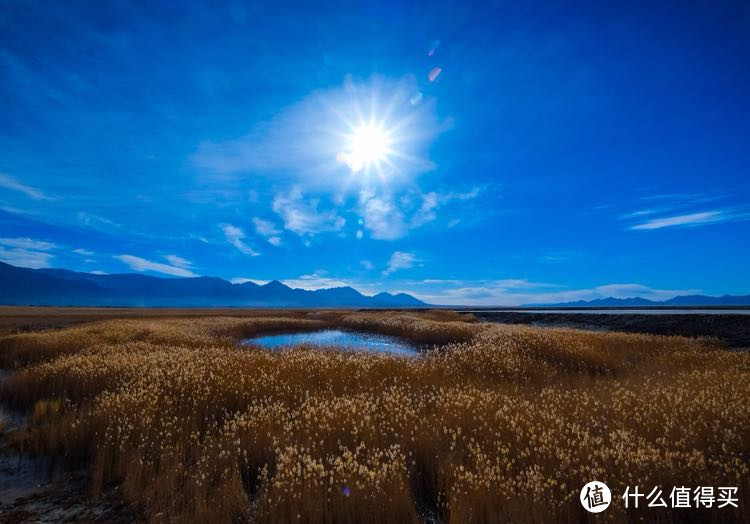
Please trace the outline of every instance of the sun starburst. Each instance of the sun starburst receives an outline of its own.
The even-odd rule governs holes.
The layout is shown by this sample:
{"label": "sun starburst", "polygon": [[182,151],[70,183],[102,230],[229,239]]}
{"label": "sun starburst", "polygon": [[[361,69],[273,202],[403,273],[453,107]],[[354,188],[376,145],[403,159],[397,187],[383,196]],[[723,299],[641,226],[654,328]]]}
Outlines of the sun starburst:
{"label": "sun starburst", "polygon": [[379,169],[381,163],[387,161],[389,156],[392,152],[391,147],[392,139],[389,132],[381,125],[369,123],[355,128],[349,136],[347,148],[338,154],[338,160],[348,166],[355,173],[375,167]]}

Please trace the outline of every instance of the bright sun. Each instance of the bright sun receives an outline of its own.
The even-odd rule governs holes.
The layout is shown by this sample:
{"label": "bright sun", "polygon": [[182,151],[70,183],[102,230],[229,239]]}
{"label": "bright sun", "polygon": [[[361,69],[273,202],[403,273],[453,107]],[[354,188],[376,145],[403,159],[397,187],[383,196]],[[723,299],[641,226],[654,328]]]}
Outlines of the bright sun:
{"label": "bright sun", "polygon": [[391,140],[389,133],[381,126],[370,124],[363,124],[356,128],[349,137],[349,142],[345,150],[338,155],[338,159],[349,167],[353,172],[357,172],[368,169],[373,166],[378,167],[381,162],[386,161],[390,152]]}

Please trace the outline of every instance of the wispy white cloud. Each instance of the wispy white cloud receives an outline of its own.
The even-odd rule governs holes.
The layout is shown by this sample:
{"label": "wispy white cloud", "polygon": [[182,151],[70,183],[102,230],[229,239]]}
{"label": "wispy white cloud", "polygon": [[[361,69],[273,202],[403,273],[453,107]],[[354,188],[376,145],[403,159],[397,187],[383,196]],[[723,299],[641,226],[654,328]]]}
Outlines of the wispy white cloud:
{"label": "wispy white cloud", "polygon": [[0,245],[0,260],[12,265],[21,267],[38,268],[49,267],[52,259],[54,255],[47,252],[33,251],[16,248],[9,249]]}
{"label": "wispy white cloud", "polygon": [[47,251],[57,248],[56,244],[51,242],[35,240],[27,237],[19,237],[15,238],[0,238],[0,244],[7,247],[29,250],[40,251]]}
{"label": "wispy white cloud", "polygon": [[182,257],[175,255],[166,255],[164,258],[172,265],[177,267],[186,268],[192,267],[192,263],[188,260]]}
{"label": "wispy white cloud", "polygon": [[434,304],[492,306],[515,306],[534,303],[538,304],[549,303],[569,302],[607,298],[628,298],[639,297],[657,301],[665,300],[680,295],[696,294],[702,291],[698,289],[659,289],[633,283],[604,285],[585,289],[563,290],[557,285],[530,282],[525,280],[510,279],[491,281],[455,281],[454,285],[438,284],[424,284],[412,283],[409,292],[421,299]]}
{"label": "wispy white cloud", "polygon": [[732,215],[720,210],[714,211],[707,211],[667,217],[653,219],[630,227],[634,230],[649,230],[680,226],[695,226],[727,221],[734,219]]}
{"label": "wispy white cloud", "polygon": [[349,280],[328,277],[318,273],[300,275],[299,277],[290,279],[284,279],[282,282],[288,286],[294,288],[300,288],[309,290],[333,288],[353,285]]}
{"label": "wispy white cloud", "polygon": [[252,219],[257,234],[266,238],[269,243],[275,246],[279,246],[282,242],[280,237],[281,231],[277,228],[276,224],[268,220],[267,220],[256,217]]}
{"label": "wispy white cloud", "polygon": [[52,242],[36,240],[25,237],[19,237],[17,238],[0,238],[0,260],[15,266],[23,267],[36,268],[49,267],[51,261],[55,255],[49,252],[59,247]]}
{"label": "wispy white cloud", "polygon": [[204,140],[191,158],[193,163],[214,179],[232,179],[246,172],[283,174],[298,179],[319,178],[318,183],[323,184],[331,177],[315,177],[322,173],[330,174],[346,168],[337,161],[337,156],[347,144],[343,136],[352,131],[353,119],[355,115],[378,108],[382,114],[387,114],[391,108],[398,106],[401,119],[387,123],[387,128],[397,128],[392,147],[410,152],[393,158],[400,172],[412,174],[431,169],[434,165],[419,154],[431,137],[440,131],[432,102],[415,105],[407,103],[416,88],[412,79],[390,80],[380,78],[364,84],[348,82],[344,85],[314,92],[295,103],[278,111],[272,119],[254,124],[244,136],[225,141]]}
{"label": "wispy white cloud", "polygon": [[249,282],[252,282],[259,285],[263,285],[269,282],[268,280],[254,279],[242,277],[236,277],[229,280],[233,284],[241,284]]}
{"label": "wispy white cloud", "polygon": [[643,209],[621,214],[620,218],[624,219],[628,219],[651,215],[666,211],[662,209]]}
{"label": "wispy white cloud", "polygon": [[266,237],[273,236],[280,234],[280,230],[278,230],[273,222],[256,217],[252,219],[255,226],[256,232],[262,236]]}
{"label": "wispy white cloud", "polygon": [[641,201],[665,203],[671,206],[685,206],[710,202],[726,198],[727,194],[717,193],[662,193],[660,194],[644,195],[639,198]]}
{"label": "wispy white cloud", "polygon": [[580,257],[582,253],[578,251],[566,250],[553,250],[540,255],[537,260],[541,263],[549,263],[551,264],[567,262],[575,259]]}
{"label": "wispy white cloud", "polygon": [[251,256],[257,256],[261,253],[257,252],[244,242],[245,235],[244,231],[240,228],[230,224],[221,224],[220,227],[224,234],[227,241],[241,252]]}
{"label": "wispy white cloud", "polygon": [[411,218],[410,225],[411,228],[419,227],[433,221],[437,218],[437,212],[440,207],[452,201],[467,201],[475,198],[481,193],[481,188],[475,187],[468,191],[464,192],[450,192],[446,193],[432,192],[425,193],[422,197],[422,201],[421,205]]}
{"label": "wispy white cloud", "polygon": [[396,251],[392,254],[386,267],[383,272],[383,275],[389,275],[401,269],[406,269],[414,267],[418,260],[414,253]]}
{"label": "wispy white cloud", "polygon": [[360,265],[366,270],[373,270],[375,266],[374,265],[370,260],[362,260],[361,262],[360,260]]}
{"label": "wispy white cloud", "polygon": [[10,190],[22,193],[33,200],[53,200],[53,199],[40,190],[25,184],[8,175],[0,173],[0,188],[4,188]]}
{"label": "wispy white cloud", "polygon": [[531,289],[558,288],[563,286],[542,282],[534,282],[527,279],[510,278],[508,279],[479,279],[475,280],[459,279],[425,279],[417,281],[407,281],[406,284],[420,284],[450,286],[461,287],[471,287],[498,290],[498,289],[503,291],[511,289]]}
{"label": "wispy white cloud", "polygon": [[276,172],[281,171],[300,172],[306,167],[324,165],[334,166],[335,145],[331,143],[330,137],[327,142],[321,133],[308,122],[322,122],[324,108],[316,97],[308,97],[278,113],[273,120],[257,123],[243,136],[225,141],[206,140],[200,143],[197,151],[192,155],[191,159],[195,165],[209,172],[216,178],[231,179],[239,173],[248,172]]}
{"label": "wispy white cloud", "polygon": [[122,228],[122,225],[112,220],[93,214],[86,212],[79,212],[77,215],[78,220],[85,225],[97,229],[118,229]]}
{"label": "wispy white cloud", "polygon": [[198,276],[190,270],[182,267],[156,262],[132,255],[125,254],[116,256],[113,258],[120,260],[134,270],[141,272],[150,271],[180,277],[194,277]]}
{"label": "wispy white cloud", "polygon": [[275,196],[272,206],[273,210],[282,218],[285,229],[299,235],[315,235],[323,232],[338,231],[344,227],[346,221],[333,210],[319,210],[320,202],[319,198],[306,198],[299,186],[294,186],[289,193],[280,193]]}
{"label": "wispy white cloud", "polygon": [[[628,229],[635,230],[652,230],[677,227],[692,227],[723,222],[746,220],[750,218],[750,214],[744,209],[729,205],[722,205],[716,201],[728,201],[729,193],[665,193],[642,196],[638,199],[646,203],[646,207],[621,214],[619,218],[629,221]],[[705,210],[710,205],[714,208]]]}
{"label": "wispy white cloud", "polygon": [[507,289],[530,289],[551,288],[558,287],[557,285],[541,282],[530,281],[527,279],[501,279],[489,281],[492,286]]}
{"label": "wispy white cloud", "polygon": [[80,248],[76,248],[78,249],[73,249],[72,252],[79,255],[88,257],[94,255],[94,252],[86,249]]}
{"label": "wispy white cloud", "polygon": [[546,293],[550,293],[561,287],[553,284],[530,281],[528,279],[510,278],[508,279],[480,279],[476,280],[458,279],[427,279],[420,281],[406,282],[406,285],[413,287],[411,293],[428,302],[438,304],[495,305],[507,305],[523,303],[520,297],[535,296]]}
{"label": "wispy white cloud", "polygon": [[380,291],[379,287],[365,282],[361,282],[343,278],[330,277],[324,270],[319,270],[313,273],[301,275],[295,278],[283,279],[282,282],[289,287],[309,290],[326,289],[341,287],[351,287],[364,294],[374,294]]}
{"label": "wispy white cloud", "polygon": [[656,289],[641,284],[629,283],[623,284],[611,284],[598,286],[592,290],[603,298],[611,297],[618,298],[630,298],[638,296],[652,300],[665,300],[681,294],[696,294],[702,291],[699,289]]}
{"label": "wispy white cloud", "polygon": [[[358,210],[363,222],[364,227],[369,231],[372,238],[383,240],[392,240],[404,237],[409,231],[423,226],[437,219],[439,209],[452,201],[466,201],[477,197],[481,193],[481,188],[477,187],[465,192],[453,192],[443,193],[434,191],[421,194],[406,194],[397,199],[392,194],[385,192],[378,193],[370,189],[360,190]],[[453,227],[461,221],[453,221]]]}
{"label": "wispy white cloud", "polygon": [[441,203],[441,199],[439,194],[435,192],[430,192],[423,195],[422,203],[420,207],[411,219],[411,227],[418,227],[434,220],[437,218],[437,210]]}
{"label": "wispy white cloud", "polygon": [[[272,209],[282,220],[283,230],[308,237],[328,232],[339,232],[345,227],[347,215],[353,211],[359,215],[362,227],[350,232],[358,239],[368,236],[381,240],[395,240],[436,219],[440,208],[450,202],[476,198],[481,188],[447,192],[429,191],[422,194],[409,180],[435,167],[426,157],[431,138],[445,130],[436,119],[434,103],[426,100],[415,105],[408,103],[416,87],[412,81],[374,80],[364,85],[348,82],[344,86],[318,92],[279,112],[269,121],[255,124],[244,137],[222,142],[204,141],[192,157],[201,177],[208,177],[213,184],[233,181],[247,171],[257,176],[274,176],[274,183],[288,184],[287,189],[277,193],[272,201]],[[389,158],[378,167],[379,173],[371,173],[346,180],[351,174],[336,158],[350,146],[348,135],[356,132],[358,113],[376,111],[397,120],[381,124],[389,136]],[[282,236],[269,230],[277,228],[264,217],[255,231],[275,247],[282,243]],[[388,179],[387,189],[372,184],[368,183],[375,175]]]}
{"label": "wispy white cloud", "polygon": [[372,191],[366,190],[361,190],[359,197],[359,212],[362,218],[364,227],[369,230],[372,237],[376,239],[387,240],[391,240],[399,238],[406,234],[407,228],[403,213],[395,203],[390,195],[375,195]]}

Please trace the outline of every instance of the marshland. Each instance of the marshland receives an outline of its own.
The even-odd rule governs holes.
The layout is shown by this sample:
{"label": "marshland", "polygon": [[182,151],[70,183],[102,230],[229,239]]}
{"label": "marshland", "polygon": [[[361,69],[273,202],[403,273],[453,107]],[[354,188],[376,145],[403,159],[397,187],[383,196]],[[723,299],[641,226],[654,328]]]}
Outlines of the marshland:
{"label": "marshland", "polygon": [[[80,310],[74,315],[48,309],[48,316],[14,310],[1,325],[0,366],[7,371],[0,392],[4,409],[23,417],[23,423],[5,433],[3,450],[46,461],[65,471],[83,472],[85,497],[92,505],[116,494],[133,519],[149,522],[501,522],[584,521],[590,518],[578,500],[581,487],[592,479],[605,482],[612,491],[612,505],[603,516],[614,521],[747,521],[750,486],[750,360],[746,352],[731,351],[714,339],[599,332],[484,323],[470,315],[443,311],[418,312],[289,310],[148,311]],[[396,337],[419,347],[418,357],[305,345],[268,349],[242,342],[262,335],[321,331],[334,329]],[[667,495],[673,486],[738,486],[739,507],[700,509],[626,508],[620,495],[635,484],[648,491],[660,485]]]}

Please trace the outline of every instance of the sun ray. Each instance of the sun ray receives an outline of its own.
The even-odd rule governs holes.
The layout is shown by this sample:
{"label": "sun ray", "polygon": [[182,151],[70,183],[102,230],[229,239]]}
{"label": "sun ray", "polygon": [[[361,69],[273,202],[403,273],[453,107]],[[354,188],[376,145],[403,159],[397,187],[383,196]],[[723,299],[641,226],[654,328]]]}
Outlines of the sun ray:
{"label": "sun ray", "polygon": [[328,99],[323,101],[332,119],[328,131],[333,147],[333,160],[339,165],[345,166],[349,175],[345,183],[347,187],[379,180],[384,186],[396,181],[393,177],[400,177],[414,169],[421,171],[430,163],[418,156],[419,147],[432,135],[430,122],[424,118],[424,111],[409,103],[408,92],[401,87],[384,90],[376,85],[364,88],[348,82],[345,88],[345,96],[338,100]]}

